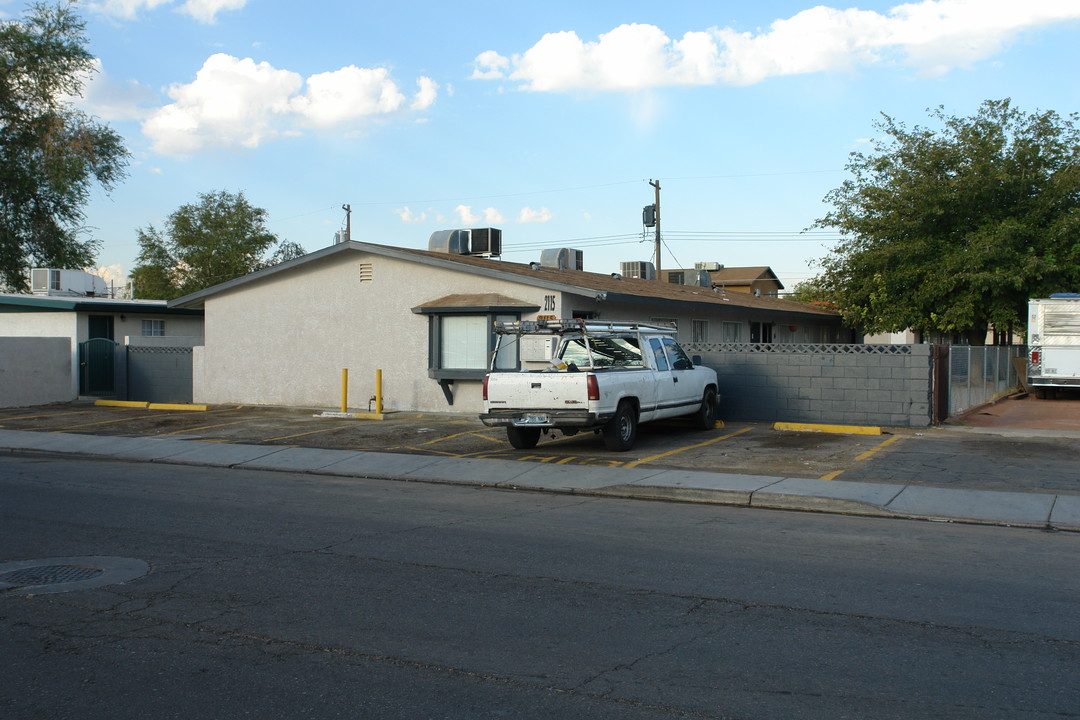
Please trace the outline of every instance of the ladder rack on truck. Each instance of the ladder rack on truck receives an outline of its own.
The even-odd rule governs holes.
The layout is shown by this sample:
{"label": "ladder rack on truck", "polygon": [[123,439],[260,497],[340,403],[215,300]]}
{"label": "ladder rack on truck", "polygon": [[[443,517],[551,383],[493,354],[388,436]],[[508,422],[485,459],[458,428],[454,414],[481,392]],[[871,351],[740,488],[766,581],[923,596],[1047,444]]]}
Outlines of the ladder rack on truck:
{"label": "ladder rack on truck", "polygon": [[666,323],[622,322],[606,322],[573,318],[571,319],[555,319],[507,322],[495,322],[495,333],[502,335],[542,334],[557,335],[567,333],[584,333],[592,335],[603,334],[634,333],[644,331],[655,333],[668,333],[673,334],[678,330],[674,324]]}

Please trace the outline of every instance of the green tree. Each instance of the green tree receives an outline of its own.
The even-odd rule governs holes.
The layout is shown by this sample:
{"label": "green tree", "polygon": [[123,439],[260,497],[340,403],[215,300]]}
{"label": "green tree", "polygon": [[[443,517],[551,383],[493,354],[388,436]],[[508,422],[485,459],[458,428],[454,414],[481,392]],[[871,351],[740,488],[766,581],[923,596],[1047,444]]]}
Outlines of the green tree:
{"label": "green tree", "polygon": [[0,22],[0,284],[18,292],[28,290],[28,268],[38,266],[78,269],[92,264],[100,241],[90,238],[83,226],[85,205],[96,182],[108,191],[125,176],[129,155],[119,134],[73,107],[66,99],[81,95],[84,79],[94,70],[93,57],[86,48],[85,25],[69,3],[53,6],[37,3],[31,5],[24,19]]}
{"label": "green tree", "polygon": [[947,116],[941,107],[929,113],[940,128],[908,127],[885,114],[875,126],[884,136],[875,141],[872,154],[852,153],[846,168],[854,176],[824,198],[834,208],[813,227],[840,229],[843,239],[820,263],[824,272],[812,282],[835,300],[849,325],[869,332],[891,332],[906,329],[964,334],[971,344],[983,344],[988,325],[1000,330],[1022,326],[1028,298],[1080,288],[1080,137],[1075,114],[1065,118],[1052,111],[1025,114],[1005,100],[984,102],[972,118]]}
{"label": "green tree", "polygon": [[267,211],[250,204],[241,192],[234,195],[223,190],[199,194],[198,202],[183,205],[168,216],[163,233],[152,226],[137,231],[140,250],[136,265],[131,274],[137,296],[143,298],[172,299],[305,254],[303,248],[296,243],[282,242],[266,228]]}

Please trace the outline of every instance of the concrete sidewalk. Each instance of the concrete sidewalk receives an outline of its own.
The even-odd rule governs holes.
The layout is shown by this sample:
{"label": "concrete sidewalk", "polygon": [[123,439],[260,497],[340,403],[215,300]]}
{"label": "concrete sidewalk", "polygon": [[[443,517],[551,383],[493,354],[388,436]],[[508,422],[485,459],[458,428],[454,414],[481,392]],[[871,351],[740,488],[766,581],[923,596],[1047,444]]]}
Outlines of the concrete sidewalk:
{"label": "concrete sidewalk", "polygon": [[485,460],[371,452],[206,442],[156,437],[123,437],[9,430],[0,430],[0,452],[31,451],[109,457],[121,459],[327,475],[468,485],[610,497],[679,501],[753,507],[1080,531],[1080,496],[979,490],[966,490],[910,485],[714,473],[663,469],[586,467],[500,460]]}

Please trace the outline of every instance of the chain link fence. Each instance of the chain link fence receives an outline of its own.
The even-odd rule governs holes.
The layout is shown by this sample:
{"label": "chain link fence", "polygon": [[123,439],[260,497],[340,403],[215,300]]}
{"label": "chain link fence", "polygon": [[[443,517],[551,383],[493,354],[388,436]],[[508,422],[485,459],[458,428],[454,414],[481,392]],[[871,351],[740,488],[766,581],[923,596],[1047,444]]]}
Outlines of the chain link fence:
{"label": "chain link fence", "polygon": [[949,348],[949,383],[948,416],[954,416],[976,406],[993,400],[1019,387],[1021,383],[1013,363],[1013,357],[1027,357],[1027,346],[991,346],[977,347],[952,344]]}

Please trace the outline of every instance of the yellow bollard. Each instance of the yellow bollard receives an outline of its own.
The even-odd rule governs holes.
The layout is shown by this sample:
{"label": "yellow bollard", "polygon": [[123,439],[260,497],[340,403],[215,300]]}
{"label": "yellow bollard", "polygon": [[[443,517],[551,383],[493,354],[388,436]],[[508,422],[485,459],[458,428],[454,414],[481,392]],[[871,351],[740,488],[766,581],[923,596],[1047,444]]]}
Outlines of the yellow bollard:
{"label": "yellow bollard", "polygon": [[375,413],[383,413],[382,392],[382,370],[377,368],[375,372],[376,402]]}
{"label": "yellow bollard", "polygon": [[343,414],[347,412],[348,381],[348,368],[343,368],[341,372],[341,408],[340,410]]}

